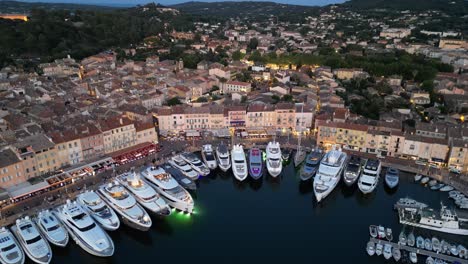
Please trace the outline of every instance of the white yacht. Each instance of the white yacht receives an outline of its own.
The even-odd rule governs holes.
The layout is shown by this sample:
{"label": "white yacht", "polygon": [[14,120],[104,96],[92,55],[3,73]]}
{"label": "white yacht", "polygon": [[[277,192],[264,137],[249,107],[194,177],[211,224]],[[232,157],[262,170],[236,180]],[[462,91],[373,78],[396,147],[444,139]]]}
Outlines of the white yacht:
{"label": "white yacht", "polygon": [[25,258],[24,253],[20,245],[16,239],[10,231],[3,226],[0,230],[0,263],[5,264],[22,264],[25,262]]}
{"label": "white yacht", "polygon": [[104,229],[108,231],[112,231],[117,230],[120,226],[120,221],[116,213],[97,195],[95,191],[87,191],[78,195],[77,200],[81,205],[84,210]]}
{"label": "white yacht", "polygon": [[268,171],[271,176],[276,177],[281,173],[282,169],[282,164],[281,151],[279,142],[273,141],[269,142],[266,148],[266,166]]}
{"label": "white yacht", "polygon": [[232,170],[234,175],[237,180],[242,181],[246,179],[248,175],[248,171],[246,158],[242,145],[238,144],[236,144],[231,151],[232,166]]}
{"label": "white yacht", "polygon": [[231,164],[230,159],[228,147],[222,142],[217,146],[216,150],[216,154],[217,162],[219,166],[220,169],[225,172],[231,168]]}
{"label": "white yacht", "polygon": [[194,202],[189,192],[180,186],[178,182],[168,173],[162,168],[148,167],[142,173],[145,179],[151,186],[155,188],[158,193],[165,199],[170,206],[177,209],[188,213],[192,213],[194,208]]}
{"label": "white yacht", "polygon": [[67,199],[67,203],[57,208],[56,213],[63,223],[73,239],[83,250],[93,255],[101,257],[108,257],[113,255],[114,251],[114,244],[112,240],[109,236],[100,226],[96,224],[92,217],[82,208],[80,204],[75,201],[73,202]]}
{"label": "white yacht", "polygon": [[205,144],[207,145],[203,145],[201,154],[202,156],[202,158],[207,167],[211,170],[213,170],[217,168],[217,164],[215,156],[212,145],[210,144]]}
{"label": "white yacht", "polygon": [[180,155],[175,155],[177,156],[173,156],[168,162],[169,164],[180,171],[181,171],[181,173],[193,180],[199,179],[198,178],[199,174],[195,171],[192,168],[187,162],[185,162]]}
{"label": "white yacht", "polygon": [[140,175],[134,172],[133,174],[127,173],[117,176],[117,180],[124,186],[128,189],[128,190],[144,208],[150,212],[159,216],[166,216],[170,215],[171,211],[170,207],[162,197],[146,182],[140,179]]}
{"label": "white yacht", "polygon": [[180,155],[182,159],[184,159],[198,174],[202,176],[206,176],[210,173],[210,169],[198,158],[196,154],[189,152],[185,152]]}
{"label": "white yacht", "polygon": [[55,246],[64,247],[68,244],[69,238],[68,234],[65,228],[63,227],[61,222],[57,218],[54,214],[48,210],[43,210],[37,215],[36,222],[39,229],[49,242]]}
{"label": "white yacht", "polygon": [[97,192],[106,203],[111,207],[122,217],[122,221],[129,226],[138,230],[145,231],[151,227],[152,223],[151,219],[147,212],[138,204],[136,200],[122,185],[115,181],[115,182],[107,184],[100,186]]}
{"label": "white yacht", "polygon": [[45,264],[50,262],[52,258],[52,251],[50,246],[46,239],[42,235],[37,228],[33,221],[27,216],[16,220],[16,224],[11,227],[12,231],[16,236],[23,248],[27,256],[32,260],[37,263],[41,264]]}
{"label": "white yacht", "polygon": [[361,175],[358,181],[358,186],[362,193],[366,194],[370,193],[374,191],[378,183],[380,177],[381,169],[381,162],[378,160],[372,159],[368,159],[365,165]]}
{"label": "white yacht", "polygon": [[314,191],[318,203],[331,193],[337,185],[341,178],[344,168],[346,164],[347,154],[336,148],[334,145],[331,150],[325,154],[321,161],[313,183]]}

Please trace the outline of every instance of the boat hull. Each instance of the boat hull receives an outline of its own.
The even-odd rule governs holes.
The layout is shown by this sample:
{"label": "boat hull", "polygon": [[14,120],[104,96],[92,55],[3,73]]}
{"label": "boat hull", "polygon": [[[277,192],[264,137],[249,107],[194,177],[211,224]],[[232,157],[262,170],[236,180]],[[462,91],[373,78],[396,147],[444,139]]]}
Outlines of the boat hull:
{"label": "boat hull", "polygon": [[145,225],[137,223],[133,221],[132,221],[125,216],[123,216],[121,215],[122,222],[126,225],[134,229],[141,231],[146,231],[150,229],[151,225],[150,223],[149,225],[147,224]]}
{"label": "boat hull", "polygon": [[439,228],[437,227],[424,225],[400,219],[400,223],[404,225],[408,225],[416,227],[423,229],[426,229],[436,231],[443,233],[446,233],[458,235],[463,235],[468,236],[468,229],[461,229],[443,228]]}
{"label": "boat hull", "polygon": [[399,183],[399,179],[398,178],[394,179],[386,177],[385,178],[385,182],[388,187],[392,189],[397,187]]}
{"label": "boat hull", "polygon": [[[40,234],[41,238],[47,243],[49,253],[48,254],[48,255],[41,257],[36,257],[32,254],[27,246],[20,240],[22,239],[18,239],[23,249],[23,251],[30,259],[36,263],[43,264],[49,264],[52,258],[52,252],[47,240],[42,234]],[[19,233],[16,226],[12,226],[11,229],[13,232],[15,236],[20,237]]]}
{"label": "boat hull", "polygon": [[346,176],[343,176],[343,180],[346,186],[350,187],[355,184],[357,180],[359,177],[359,175],[348,176],[344,175]]}

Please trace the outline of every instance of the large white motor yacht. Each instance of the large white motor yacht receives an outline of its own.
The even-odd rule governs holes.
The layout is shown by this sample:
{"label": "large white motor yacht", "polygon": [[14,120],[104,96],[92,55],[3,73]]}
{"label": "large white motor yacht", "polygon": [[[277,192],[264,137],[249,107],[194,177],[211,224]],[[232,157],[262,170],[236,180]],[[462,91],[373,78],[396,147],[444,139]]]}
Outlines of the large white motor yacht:
{"label": "large white motor yacht", "polygon": [[167,162],[175,168],[181,171],[181,173],[193,180],[194,180],[198,179],[199,175],[196,171],[192,169],[192,167],[179,155],[175,155],[177,156],[174,156]]}
{"label": "large white motor yacht", "polygon": [[73,202],[67,199],[67,203],[57,208],[56,213],[63,223],[73,239],[83,250],[93,255],[101,257],[108,257],[113,255],[114,251],[114,244],[112,240],[109,236],[100,226],[96,224],[92,217],[82,208],[80,204],[75,201]]}
{"label": "large white motor yacht", "polygon": [[185,152],[180,155],[180,156],[197,172],[202,176],[206,176],[210,173],[210,169],[198,158],[196,154],[189,152]]}
{"label": "large white motor yacht", "polygon": [[222,142],[217,146],[216,150],[216,154],[217,162],[219,166],[220,169],[225,172],[231,168],[231,162],[230,158],[229,151],[228,147]]}
{"label": "large white motor yacht", "polygon": [[334,189],[337,185],[341,178],[347,157],[347,154],[343,152],[334,145],[331,150],[327,152],[321,161],[313,183],[314,191],[317,201],[319,202],[329,195]]}
{"label": "large white motor yacht", "polygon": [[202,158],[207,167],[211,170],[213,170],[217,168],[217,164],[215,156],[212,145],[210,144],[205,144],[207,145],[203,145],[201,154],[202,156]]}
{"label": "large white motor yacht", "polygon": [[165,199],[170,206],[184,212],[192,213],[194,208],[194,202],[189,192],[180,186],[178,182],[168,173],[164,169],[160,168],[152,167],[147,167],[142,173],[142,174],[149,184],[154,187],[159,194]]}
{"label": "large white motor yacht", "polygon": [[370,193],[375,189],[378,183],[380,177],[381,169],[381,164],[379,160],[372,159],[368,159],[365,165],[360,177],[358,181],[358,186],[361,192],[365,194]]}
{"label": "large white motor yacht", "polygon": [[25,261],[25,257],[22,249],[20,245],[16,239],[10,231],[3,226],[0,230],[0,262],[3,264],[23,264]]}
{"label": "large white motor yacht", "polygon": [[266,148],[266,161],[267,169],[270,175],[274,177],[276,177],[281,173],[282,169],[282,164],[281,151],[279,142],[274,141],[270,142],[269,142]]}
{"label": "large white motor yacht", "polygon": [[116,181],[112,183],[105,184],[100,186],[97,192],[106,203],[111,207],[122,217],[122,221],[129,226],[138,230],[145,231],[149,229],[152,225],[152,221],[148,213],[144,210],[142,206],[138,204],[136,200],[121,184]]}
{"label": "large white motor yacht", "polygon": [[21,219],[17,219],[15,224],[11,228],[13,232],[16,236],[23,248],[27,256],[33,261],[37,263],[42,264],[50,263],[52,256],[52,251],[50,245],[37,228],[34,222],[27,216]]}
{"label": "large white motor yacht", "polygon": [[97,195],[95,191],[86,191],[77,196],[77,200],[85,211],[104,229],[108,231],[112,231],[117,230],[120,226],[120,221],[117,215],[112,208],[111,208]]}
{"label": "large white motor yacht", "polygon": [[131,174],[127,173],[117,176],[117,180],[124,186],[127,188],[130,193],[134,195],[137,200],[145,209],[154,214],[160,216],[165,216],[170,215],[171,211],[170,207],[162,197],[146,182],[140,179],[140,174],[135,172]]}
{"label": "large white motor yacht", "polygon": [[40,230],[49,242],[55,246],[64,247],[66,246],[69,240],[68,234],[66,230],[62,225],[62,224],[53,213],[48,210],[46,210],[39,212],[36,219],[36,223]]}
{"label": "large white motor yacht", "polygon": [[242,181],[246,179],[248,175],[248,171],[246,158],[242,145],[236,144],[231,151],[232,166],[232,170],[234,175],[237,180]]}

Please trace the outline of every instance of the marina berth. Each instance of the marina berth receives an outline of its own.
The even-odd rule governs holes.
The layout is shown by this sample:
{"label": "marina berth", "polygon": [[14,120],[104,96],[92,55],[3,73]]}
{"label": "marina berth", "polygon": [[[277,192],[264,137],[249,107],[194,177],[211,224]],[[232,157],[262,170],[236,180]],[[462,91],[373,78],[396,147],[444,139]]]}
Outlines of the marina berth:
{"label": "marina berth", "polygon": [[217,168],[217,162],[215,156],[215,152],[214,154],[213,148],[211,144],[207,144],[202,146],[202,153],[201,151],[202,158],[206,166],[211,170],[213,170]]}
{"label": "marina berth", "polygon": [[134,172],[132,173],[127,173],[120,175],[116,177],[117,181],[121,184],[133,195],[140,205],[141,205],[149,212],[159,216],[166,216],[170,215],[171,211],[169,206],[163,198],[146,182],[140,179],[140,174]]}
{"label": "marina berth", "polygon": [[151,218],[141,205],[139,205],[133,195],[128,192],[117,180],[112,183],[106,184],[100,186],[97,192],[103,200],[121,216],[123,223],[131,227],[141,231],[146,231],[151,227],[152,223]]}
{"label": "marina berth", "polygon": [[40,211],[35,220],[37,225],[39,229],[49,242],[54,245],[60,247],[64,247],[68,244],[69,238],[68,234],[65,228],[63,227],[61,222],[57,218],[54,214],[48,210]]}
{"label": "marina berth", "polygon": [[197,156],[196,154],[189,152],[185,152],[180,155],[182,159],[184,159],[192,168],[195,171],[201,176],[206,176],[210,173],[210,169],[203,163],[201,161]]}
{"label": "marina berth", "polygon": [[11,229],[14,234],[23,248],[27,256],[33,261],[40,264],[46,264],[51,262],[52,256],[52,251],[48,242],[42,235],[38,229],[33,221],[27,216],[23,218],[17,219],[15,225],[12,226]]}
{"label": "marina berth", "polygon": [[248,175],[248,172],[247,163],[244,151],[242,145],[234,145],[232,151],[231,149],[232,169],[235,178],[240,181],[242,181],[246,179]]}
{"label": "marina berth", "polygon": [[100,226],[96,224],[92,217],[82,208],[80,204],[75,201],[73,202],[67,199],[67,203],[57,208],[56,213],[61,220],[75,242],[84,250],[90,254],[100,257],[108,257],[113,255],[115,249],[113,241],[109,236]]}
{"label": "marina berth", "polygon": [[120,226],[120,221],[117,215],[112,208],[108,205],[97,195],[95,191],[86,191],[78,195],[77,199],[78,203],[82,206],[82,209],[86,212],[104,229],[108,231],[112,231],[117,230]]}
{"label": "marina berth", "polygon": [[308,154],[300,173],[300,178],[302,181],[306,181],[315,176],[315,175],[317,171],[321,160],[323,156],[323,154],[321,150],[315,149],[309,154]]}
{"label": "marina berth", "polygon": [[0,263],[5,264],[22,264],[25,262],[25,258],[24,253],[20,245],[12,233],[6,228],[2,227],[0,230]]}
{"label": "marina berth", "polygon": [[217,147],[216,150],[216,157],[219,168],[224,172],[225,172],[231,168],[231,162],[228,148],[227,147],[222,141]]}
{"label": "marina berth", "polygon": [[165,163],[160,166],[168,173],[171,174],[172,177],[184,188],[188,190],[196,190],[197,188],[196,184],[193,180],[186,176],[180,171],[172,166],[168,163]]}
{"label": "marina berth", "polygon": [[266,166],[269,173],[272,177],[276,177],[281,173],[282,169],[282,158],[280,146],[279,142],[273,141],[269,142],[266,148]]}
{"label": "marina berth", "polygon": [[337,149],[334,145],[331,150],[327,152],[321,161],[313,183],[314,193],[317,200],[319,202],[326,198],[335,188],[340,180],[344,169],[347,157],[346,153],[342,152],[341,149]]}
{"label": "marina berth", "polygon": [[160,168],[152,167],[147,167],[142,173],[144,180],[148,182],[166,201],[170,206],[184,212],[192,213],[194,209],[194,201],[192,197],[188,191],[181,187],[177,181],[168,173],[164,169]]}
{"label": "marina berth", "polygon": [[258,148],[251,148],[249,151],[249,156],[248,154],[249,160],[249,172],[250,176],[254,179],[259,179],[263,174],[263,168],[262,151]]}
{"label": "marina berth", "polygon": [[379,181],[381,170],[381,162],[378,160],[372,159],[368,159],[359,178],[358,182],[358,186],[359,188],[362,193],[366,194],[370,193],[374,191]]}
{"label": "marina berth", "polygon": [[362,162],[361,158],[355,155],[351,155],[347,163],[346,167],[344,171],[343,179],[346,185],[348,186],[352,186],[357,180],[358,179],[362,169]]}
{"label": "marina berth", "polygon": [[182,174],[191,179],[194,180],[198,179],[199,175],[194,169],[179,155],[176,155],[169,159],[168,163],[175,168],[179,170]]}

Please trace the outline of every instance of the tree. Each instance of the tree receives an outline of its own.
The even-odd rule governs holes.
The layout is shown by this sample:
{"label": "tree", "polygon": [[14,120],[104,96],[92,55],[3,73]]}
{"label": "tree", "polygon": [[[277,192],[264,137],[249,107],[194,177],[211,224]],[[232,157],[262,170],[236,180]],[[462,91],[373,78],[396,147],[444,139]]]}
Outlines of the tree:
{"label": "tree", "polygon": [[311,29],[307,26],[304,26],[299,29],[299,33],[303,36],[306,36],[307,34],[310,30]]}
{"label": "tree", "polygon": [[292,102],[293,100],[293,96],[289,94],[285,94],[281,99],[283,101],[288,102]]}
{"label": "tree", "polygon": [[280,97],[277,95],[272,95],[271,97],[274,102],[273,103],[275,104],[279,102],[280,101]]}
{"label": "tree", "polygon": [[246,103],[248,98],[247,96],[243,95],[241,98],[241,103]]}
{"label": "tree", "polygon": [[202,96],[203,97],[198,97],[196,101],[197,102],[199,103],[208,102],[208,99],[207,98]]}
{"label": "tree", "polygon": [[234,53],[233,51],[232,58],[234,61],[238,61],[241,60],[244,56],[245,55],[238,50],[237,49]]}
{"label": "tree", "polygon": [[168,105],[171,106],[182,104],[182,102],[178,99],[180,98],[174,97],[170,99],[167,102]]}
{"label": "tree", "polygon": [[248,47],[252,50],[253,50],[257,49],[258,45],[258,39],[256,38],[251,38],[249,42]]}

